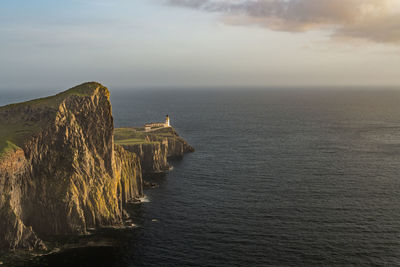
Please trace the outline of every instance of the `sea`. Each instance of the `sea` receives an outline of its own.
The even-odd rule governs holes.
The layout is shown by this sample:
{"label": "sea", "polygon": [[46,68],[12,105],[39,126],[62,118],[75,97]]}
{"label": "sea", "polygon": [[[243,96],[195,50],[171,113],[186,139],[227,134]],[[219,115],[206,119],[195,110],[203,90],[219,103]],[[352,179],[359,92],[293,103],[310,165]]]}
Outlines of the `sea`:
{"label": "sea", "polygon": [[[159,187],[146,190],[142,203],[129,206],[127,210],[132,217],[135,227],[124,229],[106,229],[94,234],[96,238],[85,246],[73,246],[61,252],[37,258],[25,266],[341,266],[400,265],[400,90],[372,88],[297,88],[237,89],[143,90],[110,90],[115,127],[143,125],[147,122],[162,121],[168,113],[172,125],[197,151],[171,163],[173,167],[166,176],[153,178]],[[14,92],[1,95],[0,105],[21,99]]]}

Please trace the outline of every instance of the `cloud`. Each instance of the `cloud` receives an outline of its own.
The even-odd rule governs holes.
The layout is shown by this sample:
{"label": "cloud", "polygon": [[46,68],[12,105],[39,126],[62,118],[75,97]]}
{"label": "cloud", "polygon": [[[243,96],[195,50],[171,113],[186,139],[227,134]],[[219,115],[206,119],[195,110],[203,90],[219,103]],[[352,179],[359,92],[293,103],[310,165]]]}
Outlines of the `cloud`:
{"label": "cloud", "polygon": [[400,44],[400,0],[166,0],[171,5],[203,10],[209,12],[217,12],[222,14],[224,22],[232,24],[249,25],[257,25],[277,31],[301,32],[312,30],[326,30],[332,33],[333,37],[348,38],[360,38],[376,42],[393,43]]}

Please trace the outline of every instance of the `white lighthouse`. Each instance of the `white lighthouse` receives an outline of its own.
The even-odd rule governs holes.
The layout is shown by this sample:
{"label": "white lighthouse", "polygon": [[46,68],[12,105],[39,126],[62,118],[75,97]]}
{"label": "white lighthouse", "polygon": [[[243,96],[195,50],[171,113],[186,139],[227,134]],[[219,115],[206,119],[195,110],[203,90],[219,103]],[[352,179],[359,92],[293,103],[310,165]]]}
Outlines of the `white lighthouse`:
{"label": "white lighthouse", "polygon": [[166,127],[170,127],[170,120],[169,115],[166,115],[165,126]]}

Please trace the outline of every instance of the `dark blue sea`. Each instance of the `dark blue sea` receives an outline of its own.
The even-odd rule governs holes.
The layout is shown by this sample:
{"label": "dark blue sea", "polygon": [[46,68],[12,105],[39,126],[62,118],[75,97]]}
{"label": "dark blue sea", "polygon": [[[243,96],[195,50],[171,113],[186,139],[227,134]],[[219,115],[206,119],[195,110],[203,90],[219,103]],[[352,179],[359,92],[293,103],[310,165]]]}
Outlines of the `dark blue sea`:
{"label": "dark blue sea", "polygon": [[160,187],[144,191],[149,201],[129,207],[137,228],[125,230],[109,230],[105,235],[119,240],[118,245],[74,249],[42,259],[40,263],[52,266],[120,266],[249,266],[400,265],[400,90],[340,89],[198,90],[111,90],[115,127],[139,125],[152,121],[162,121],[166,114],[170,115],[172,125],[197,151],[171,163],[174,167],[167,176],[155,178]]}

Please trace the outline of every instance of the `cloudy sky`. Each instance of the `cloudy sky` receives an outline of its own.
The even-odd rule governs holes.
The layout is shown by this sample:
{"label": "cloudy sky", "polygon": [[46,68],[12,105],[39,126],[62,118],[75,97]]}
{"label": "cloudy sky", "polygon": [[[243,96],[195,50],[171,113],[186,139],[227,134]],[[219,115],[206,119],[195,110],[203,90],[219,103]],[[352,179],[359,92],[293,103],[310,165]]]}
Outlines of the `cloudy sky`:
{"label": "cloudy sky", "polygon": [[218,87],[337,86],[400,86],[400,0],[112,0],[1,0],[0,5],[0,89],[27,88],[67,88],[81,82],[95,80],[114,88],[134,88],[163,87],[167,88]]}

